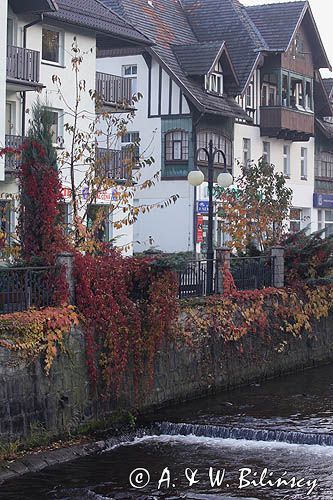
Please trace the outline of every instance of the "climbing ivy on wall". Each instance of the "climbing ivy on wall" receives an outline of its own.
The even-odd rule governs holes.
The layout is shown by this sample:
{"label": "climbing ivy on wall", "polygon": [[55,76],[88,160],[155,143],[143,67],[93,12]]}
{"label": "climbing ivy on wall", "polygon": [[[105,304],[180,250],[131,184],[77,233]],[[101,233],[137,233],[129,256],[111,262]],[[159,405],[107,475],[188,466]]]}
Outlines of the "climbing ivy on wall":
{"label": "climbing ivy on wall", "polygon": [[164,339],[171,339],[178,312],[176,297],[177,287],[175,274],[167,269],[162,269],[154,266],[152,259],[123,258],[116,250],[107,250],[101,255],[77,254],[75,258],[76,302],[86,337],[87,361],[94,391],[100,396],[105,396],[110,390],[117,394],[124,388],[124,378],[128,369],[132,366],[134,387],[137,396],[140,382],[152,381],[155,357],[162,344]]}

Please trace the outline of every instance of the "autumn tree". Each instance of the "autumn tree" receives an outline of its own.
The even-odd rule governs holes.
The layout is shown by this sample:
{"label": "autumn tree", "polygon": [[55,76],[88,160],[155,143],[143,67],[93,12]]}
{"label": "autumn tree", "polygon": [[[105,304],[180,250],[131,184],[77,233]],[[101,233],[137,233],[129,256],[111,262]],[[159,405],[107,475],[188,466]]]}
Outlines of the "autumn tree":
{"label": "autumn tree", "polygon": [[252,164],[246,167],[241,166],[241,175],[235,179],[232,189],[217,189],[216,195],[219,214],[223,220],[223,230],[230,235],[229,246],[240,252],[246,252],[249,247],[254,246],[261,251],[265,251],[270,246],[279,242],[286,229],[286,222],[289,216],[292,198],[292,190],[287,187],[283,174],[277,172],[274,166],[260,159],[257,164]]}
{"label": "autumn tree", "polygon": [[[112,149],[126,132],[135,115],[134,106],[143,97],[139,94],[133,96],[131,101],[118,108],[117,113],[106,112],[103,106],[103,96],[99,95],[96,90],[87,88],[86,81],[80,78],[80,69],[87,53],[82,53],[74,37],[71,56],[74,79],[74,104],[70,103],[63,92],[61,78],[55,74],[52,78],[60,100],[63,104],[65,114],[67,121],[64,126],[64,131],[70,138],[70,147],[59,153],[58,162],[63,178],[69,177],[73,228],[72,234],[74,246],[89,251],[98,246],[98,235],[106,216],[104,209],[99,210],[92,225],[88,228],[87,223],[89,209],[95,204],[99,193],[113,193],[111,201],[107,208],[109,214],[118,213],[117,219],[111,223],[117,229],[133,224],[141,213],[148,212],[154,208],[161,208],[177,201],[178,195],[174,195],[167,199],[149,205],[133,203],[139,192],[155,185],[160,175],[160,171],[150,175],[142,171],[154,164],[154,158],[144,151],[138,157],[136,153],[139,145],[139,139],[121,156],[121,165],[115,163],[114,154]],[[92,110],[88,110],[81,104],[87,101],[87,95],[93,104]],[[120,183],[119,175],[114,175],[118,167],[124,172]],[[100,155],[101,144],[106,152]]]}

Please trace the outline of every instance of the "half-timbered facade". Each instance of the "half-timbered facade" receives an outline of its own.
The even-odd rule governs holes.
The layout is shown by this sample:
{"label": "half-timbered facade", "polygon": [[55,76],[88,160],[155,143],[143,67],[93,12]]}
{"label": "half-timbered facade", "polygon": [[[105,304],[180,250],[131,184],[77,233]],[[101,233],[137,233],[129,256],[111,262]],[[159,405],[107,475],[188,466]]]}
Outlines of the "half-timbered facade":
{"label": "half-timbered facade", "polygon": [[[207,201],[207,187],[203,186],[194,191],[186,181],[187,172],[197,164],[205,170],[205,158],[202,152],[197,159],[196,149],[206,146],[210,138],[226,153],[228,168],[238,175],[237,164],[255,161],[262,157],[275,165],[285,175],[288,185],[293,189],[293,209],[291,213],[291,229],[308,226],[315,231],[318,226],[318,213],[313,205],[315,142],[315,114],[323,117],[315,103],[321,100],[321,80],[319,68],[330,68],[308,1],[301,1],[245,7],[237,0],[185,0],[181,2],[168,0],[103,0],[105,4],[118,11],[154,40],[154,45],[144,52],[112,51],[100,51],[98,64],[103,72],[112,67],[124,75],[132,67],[137,90],[143,94],[135,121],[128,128],[140,136],[142,149],[155,157],[155,170],[161,171],[161,180],[154,188],[144,192],[137,202],[156,203],[177,192],[180,197],[176,204],[167,210],[151,212],[148,217],[140,219],[136,226],[136,249],[144,250],[153,245],[167,251],[203,249],[196,239],[197,201]],[[216,244],[222,244],[224,235],[220,233],[216,222]],[[221,158],[217,158],[217,167],[223,167]],[[206,203],[199,205],[205,211]]]}

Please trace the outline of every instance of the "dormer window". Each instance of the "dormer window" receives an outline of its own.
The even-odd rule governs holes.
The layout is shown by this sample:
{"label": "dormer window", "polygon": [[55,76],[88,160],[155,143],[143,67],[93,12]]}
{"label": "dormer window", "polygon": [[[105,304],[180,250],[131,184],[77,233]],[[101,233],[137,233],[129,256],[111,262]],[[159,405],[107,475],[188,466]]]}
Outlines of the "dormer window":
{"label": "dormer window", "polygon": [[207,91],[215,93],[219,95],[223,95],[223,74],[221,73],[213,73],[205,76],[205,88]]}

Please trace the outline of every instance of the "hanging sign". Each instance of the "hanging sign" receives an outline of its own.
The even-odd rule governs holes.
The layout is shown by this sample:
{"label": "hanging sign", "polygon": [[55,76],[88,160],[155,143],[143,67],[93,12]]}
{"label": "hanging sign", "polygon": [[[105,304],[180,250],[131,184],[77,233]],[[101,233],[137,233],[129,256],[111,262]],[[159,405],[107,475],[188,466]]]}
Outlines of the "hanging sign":
{"label": "hanging sign", "polygon": [[203,241],[203,216],[201,215],[197,215],[196,235],[196,242],[198,243],[202,243]]}

